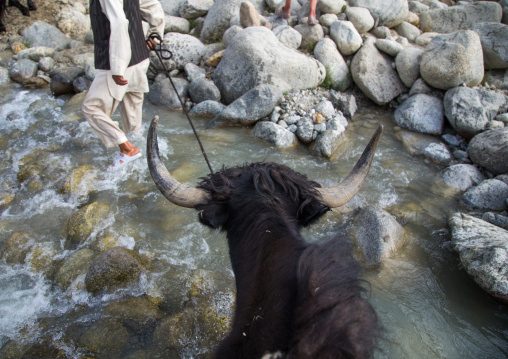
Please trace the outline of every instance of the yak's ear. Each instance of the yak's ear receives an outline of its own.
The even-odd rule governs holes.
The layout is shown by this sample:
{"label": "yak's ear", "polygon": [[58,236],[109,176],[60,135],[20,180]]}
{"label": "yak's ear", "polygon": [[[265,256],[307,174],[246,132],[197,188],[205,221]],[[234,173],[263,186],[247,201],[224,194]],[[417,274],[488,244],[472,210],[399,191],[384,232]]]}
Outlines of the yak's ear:
{"label": "yak's ear", "polygon": [[330,209],[329,207],[317,202],[313,201],[302,208],[298,218],[300,225],[305,226],[309,225],[317,220]]}
{"label": "yak's ear", "polygon": [[196,208],[199,212],[199,218],[200,222],[206,225],[215,229],[219,228],[223,226],[227,219],[227,207],[225,203],[219,203],[213,202],[215,203],[199,206]]}

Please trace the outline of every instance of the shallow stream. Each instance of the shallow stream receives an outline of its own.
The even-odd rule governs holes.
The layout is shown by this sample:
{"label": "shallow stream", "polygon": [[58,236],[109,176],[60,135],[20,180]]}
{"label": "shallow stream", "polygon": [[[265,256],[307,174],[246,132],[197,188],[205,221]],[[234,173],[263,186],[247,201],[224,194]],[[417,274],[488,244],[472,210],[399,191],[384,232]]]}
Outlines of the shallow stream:
{"label": "shallow stream", "polygon": [[[85,353],[78,344],[66,339],[78,324],[81,332],[97,323],[104,305],[125,297],[150,294],[153,282],[159,277],[170,274],[173,267],[221,272],[226,280],[224,286],[233,282],[224,233],[210,230],[199,223],[195,211],[178,207],[168,202],[156,189],[147,168],[145,156],[118,171],[107,171],[117,149],[105,150],[81,115],[80,102],[54,98],[45,90],[26,90],[16,85],[0,87],[0,199],[0,250],[14,232],[29,231],[36,239],[36,243],[57,261],[66,259],[73,251],[64,248],[66,220],[82,206],[100,200],[110,205],[110,213],[96,234],[102,231],[113,233],[124,246],[146,255],[153,260],[152,270],[141,277],[140,282],[128,290],[106,295],[92,296],[78,286],[64,290],[27,264],[8,265],[0,260],[0,348],[13,343],[32,343],[47,337],[69,357],[79,358]],[[396,217],[406,230],[406,246],[379,268],[366,269],[365,275],[370,284],[370,299],[379,314],[387,338],[376,358],[508,358],[508,307],[499,304],[481,290],[462,269],[457,255],[450,249],[447,217],[460,209],[454,200],[431,192],[441,166],[410,156],[396,138],[391,112],[377,108],[359,110],[348,132],[348,139],[332,160],[313,157],[305,146],[290,150],[279,150],[252,136],[250,128],[239,127],[205,130],[208,119],[194,119],[213,168],[258,161],[277,161],[313,178],[339,181],[349,173],[378,124],[385,125],[385,132],[369,176],[359,195],[364,202],[381,207]],[[160,115],[158,130],[160,150],[167,167],[174,170],[178,180],[192,184],[208,171],[187,121],[181,112],[171,112],[145,103],[143,132],[129,139],[144,151],[148,124],[154,115]],[[326,214],[323,220],[303,232],[310,242],[327,238],[342,230],[353,216],[351,212],[334,210]],[[59,185],[72,170],[84,164],[94,165],[96,177],[90,190],[71,194],[59,193]],[[20,184],[17,178],[24,157],[31,153],[40,154],[38,173]],[[114,355],[122,358],[150,345],[149,340],[130,344]],[[188,358],[198,356],[197,343],[192,343],[178,356]],[[5,199],[6,193],[11,195],[9,205]]]}

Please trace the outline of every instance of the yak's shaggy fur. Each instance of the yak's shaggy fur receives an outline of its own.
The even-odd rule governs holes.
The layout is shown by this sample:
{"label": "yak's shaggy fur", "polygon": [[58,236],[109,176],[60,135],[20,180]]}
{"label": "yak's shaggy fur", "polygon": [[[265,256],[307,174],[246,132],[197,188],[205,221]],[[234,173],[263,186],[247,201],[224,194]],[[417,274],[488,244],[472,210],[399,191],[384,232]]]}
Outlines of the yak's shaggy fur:
{"label": "yak's shaggy fur", "polygon": [[203,179],[199,186],[211,194],[211,200],[205,205],[198,206],[200,221],[213,228],[220,228],[227,232],[231,261],[236,281],[237,297],[234,321],[232,331],[220,344],[217,350],[216,358],[259,358],[268,353],[282,352],[286,358],[369,358],[375,349],[379,331],[376,313],[362,295],[364,291],[360,277],[361,269],[353,258],[349,243],[343,239],[337,238],[322,244],[309,244],[300,236],[300,228],[320,218],[329,208],[322,204],[315,188],[320,185],[287,167],[276,163],[255,163],[233,168],[226,168]]}
{"label": "yak's shaggy fur", "polygon": [[32,11],[36,10],[36,7],[32,0],[27,0],[27,5],[26,7],[19,2],[19,0],[0,0],[0,32],[5,32],[6,30],[5,25],[3,24],[5,12],[6,12],[7,6],[12,6],[18,8],[24,16],[30,16],[30,11]]}

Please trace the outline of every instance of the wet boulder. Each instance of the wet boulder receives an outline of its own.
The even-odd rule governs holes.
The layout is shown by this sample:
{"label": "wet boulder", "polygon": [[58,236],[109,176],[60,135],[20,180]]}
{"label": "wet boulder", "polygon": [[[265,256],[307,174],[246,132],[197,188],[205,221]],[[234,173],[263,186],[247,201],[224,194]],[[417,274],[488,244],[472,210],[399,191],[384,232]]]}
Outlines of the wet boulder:
{"label": "wet boulder", "polygon": [[93,232],[98,230],[98,226],[105,220],[109,213],[109,205],[101,202],[94,202],[80,209],[76,212],[72,214],[67,223],[67,242],[66,246],[75,247],[81,244],[88,239]]}
{"label": "wet boulder", "polygon": [[294,147],[298,142],[297,138],[295,134],[279,125],[269,121],[261,121],[256,124],[252,132],[254,136],[272,144],[279,148],[285,149]]}
{"label": "wet boulder", "polygon": [[68,193],[72,196],[77,197],[87,197],[93,188],[96,176],[96,172],[94,167],[90,164],[86,164],[79,167],[75,169],[66,177],[62,186],[59,190],[59,193]]}
{"label": "wet boulder", "polygon": [[213,80],[221,92],[223,101],[227,104],[232,102],[250,90],[262,84],[268,84],[276,86],[283,92],[316,87],[323,81],[326,75],[326,69],[320,62],[282,44],[269,29],[262,27],[249,27],[236,35],[225,51],[221,60],[213,75]]}
{"label": "wet boulder", "polygon": [[482,46],[484,58],[484,65],[486,69],[501,69],[508,68],[508,40],[508,25],[496,23],[488,23],[478,23],[474,25],[472,29],[479,35]]}
{"label": "wet boulder", "polygon": [[344,126],[340,126],[335,129],[327,129],[323,132],[319,134],[313,143],[311,144],[310,149],[311,153],[316,156],[320,156],[328,158],[331,158],[333,155],[345,140],[346,136],[345,135],[346,130],[345,130]]}
{"label": "wet boulder", "polygon": [[79,340],[79,345],[89,350],[98,358],[114,358],[116,353],[121,352],[123,347],[128,343],[130,336],[126,328],[119,321],[101,321],[96,325],[85,331],[81,336]]}
{"label": "wet boulder", "polygon": [[379,19],[379,25],[381,26],[394,27],[407,19],[408,10],[408,0],[395,0],[387,2],[382,0],[349,0],[349,5],[353,7],[362,7],[368,9],[374,18]]}
{"label": "wet boulder", "polygon": [[238,124],[246,126],[252,125],[266,116],[270,115],[277,104],[281,102],[282,98],[282,93],[280,89],[274,85],[264,84],[251,89],[226,107],[218,116],[211,121],[208,127],[219,126],[237,125]]}
{"label": "wet boulder", "polygon": [[448,165],[453,161],[453,157],[448,148],[441,140],[432,135],[422,134],[405,130],[397,131],[397,138],[402,141],[404,147],[407,152],[414,156],[426,158],[436,163],[444,165]]}
{"label": "wet boulder", "polygon": [[444,123],[444,114],[442,101],[435,97],[423,94],[419,94],[411,97],[399,106],[394,113],[394,119],[397,124],[403,128],[422,133],[436,135],[442,134]]}
{"label": "wet boulder", "polygon": [[204,342],[200,343],[200,347],[215,347],[230,332],[232,324],[235,301],[236,294],[231,290],[227,290],[214,293],[208,296],[204,296],[198,299],[195,310],[196,311],[197,325],[204,338]]}
{"label": "wet boulder", "polygon": [[155,326],[158,320],[162,318],[162,312],[154,304],[144,297],[133,297],[108,304],[103,311],[101,317],[118,321],[134,332],[141,333],[148,331]]}
{"label": "wet boulder", "polygon": [[86,275],[85,282],[87,291],[94,293],[104,289],[110,291],[127,286],[138,281],[144,266],[144,262],[137,252],[121,247],[114,247],[105,251],[94,260]]}
{"label": "wet boulder", "polygon": [[493,225],[480,219],[465,214],[457,213],[450,218],[449,223],[452,233],[452,243],[456,252],[459,254],[462,265],[466,271],[482,289],[497,299],[508,304],[508,231]]}
{"label": "wet boulder", "polygon": [[478,186],[469,188],[462,196],[460,199],[461,204],[470,209],[475,209],[485,211],[500,211],[508,209],[508,205],[507,201],[508,197],[508,184],[505,183],[497,179],[487,179],[480,183]]}
{"label": "wet boulder", "polygon": [[484,132],[475,136],[468,145],[468,155],[474,163],[486,169],[495,175],[508,173],[508,128],[503,128]]}
{"label": "wet boulder", "polygon": [[382,263],[386,259],[393,257],[405,243],[404,232],[404,228],[398,223],[394,217],[387,212],[374,206],[366,206],[356,215],[350,231],[350,235],[358,247],[359,256],[364,260],[367,265],[377,265]]}
{"label": "wet boulder", "polygon": [[326,68],[327,76],[323,85],[326,83],[333,89],[340,91],[344,91],[352,85],[352,80],[348,65],[338,50],[334,41],[328,38],[325,38],[318,42],[314,49],[314,55]]}
{"label": "wet boulder", "polygon": [[210,100],[205,101],[201,102],[193,107],[188,113],[195,116],[208,117],[215,117],[219,115],[219,113],[223,111],[226,107],[225,105],[219,102]]}
{"label": "wet boulder", "polygon": [[58,267],[58,262],[57,255],[60,254],[57,248],[54,243],[50,242],[46,242],[42,243],[38,243],[30,247],[25,258],[25,263],[34,271],[40,273],[49,278],[53,277]]}
{"label": "wet boulder", "polygon": [[23,59],[15,62],[12,66],[9,71],[9,75],[12,80],[19,83],[24,84],[28,84],[31,79],[37,75],[38,67],[37,63],[29,59]]}
{"label": "wet boulder", "polygon": [[63,264],[60,268],[57,274],[57,282],[64,288],[69,287],[73,281],[75,281],[78,277],[86,274],[90,266],[95,255],[93,251],[87,248],[82,248],[72,254],[65,260]]}
{"label": "wet boulder", "polygon": [[484,1],[464,4],[421,12],[420,17],[420,29],[426,32],[450,33],[461,30],[471,30],[475,24],[485,22],[493,22],[500,23],[502,16],[502,8],[498,3],[491,1]]}
{"label": "wet boulder", "polygon": [[54,26],[49,24],[42,21],[37,21],[32,24],[21,31],[22,36],[24,37],[24,41],[31,47],[43,46],[52,48],[56,50],[62,50],[68,48],[70,44],[71,40],[64,34],[58,29]]}
{"label": "wet boulder", "polygon": [[148,100],[153,104],[157,106],[165,107],[171,110],[177,110],[182,109],[181,103],[178,96],[183,100],[187,98],[189,84],[186,79],[178,78],[171,78],[176,88],[176,93],[170,81],[165,74],[159,73],[150,87],[150,91],[148,95]]}
{"label": "wet boulder", "polygon": [[468,164],[457,164],[448,167],[444,169],[439,173],[439,177],[441,181],[445,183],[449,186],[459,191],[465,191],[472,187],[477,185],[485,179],[484,175],[480,171],[476,166]]}
{"label": "wet boulder", "polygon": [[21,232],[16,232],[9,237],[6,242],[1,249],[0,259],[4,260],[8,264],[24,264],[26,256],[31,247],[35,244],[35,239],[29,232],[23,231]]}
{"label": "wet boulder", "polygon": [[189,85],[188,89],[189,95],[194,103],[198,103],[209,100],[219,102],[221,97],[220,92],[213,82],[203,77],[204,78],[198,78],[192,81]]}
{"label": "wet boulder", "polygon": [[407,91],[396,71],[392,66],[393,59],[387,55],[380,52],[376,47],[373,40],[369,38],[362,47],[355,55],[351,63],[351,69],[352,77],[357,86],[361,89],[364,94],[379,105],[383,105],[389,102],[401,94]]}
{"label": "wet boulder", "polygon": [[507,105],[508,101],[507,97],[500,93],[481,89],[473,89],[466,87],[456,87],[446,92],[443,102],[446,117],[451,126],[455,129],[458,134],[467,139],[471,139],[476,135],[486,130],[491,122],[494,120],[499,110]]}
{"label": "wet boulder", "polygon": [[483,53],[479,35],[475,31],[466,30],[437,36],[428,44],[423,53],[420,65],[420,72],[421,76],[427,83],[436,88],[446,90],[464,84],[470,87],[480,84],[483,78],[484,74]]}
{"label": "wet boulder", "polygon": [[152,345],[166,349],[181,349],[191,342],[193,338],[194,328],[194,323],[193,316],[188,312],[182,312],[180,313],[174,314],[162,320],[159,326],[155,329],[152,341]]}

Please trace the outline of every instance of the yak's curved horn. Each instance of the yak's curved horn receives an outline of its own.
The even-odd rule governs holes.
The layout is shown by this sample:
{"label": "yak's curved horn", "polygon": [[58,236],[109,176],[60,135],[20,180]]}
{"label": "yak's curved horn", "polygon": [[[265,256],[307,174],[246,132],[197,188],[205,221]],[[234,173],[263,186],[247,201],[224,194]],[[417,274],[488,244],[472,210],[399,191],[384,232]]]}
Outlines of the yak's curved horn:
{"label": "yak's curved horn", "polygon": [[174,179],[165,166],[160,158],[158,146],[156,130],[159,117],[155,116],[152,121],[148,132],[147,145],[147,160],[150,173],[158,189],[170,202],[183,207],[194,208],[198,205],[208,202],[209,194],[203,190],[183,184]]}
{"label": "yak's curved horn", "polygon": [[334,208],[342,206],[349,202],[356,194],[360,189],[367,176],[373,160],[376,149],[380,141],[384,126],[380,125],[374,134],[354,168],[350,173],[341,183],[334,187],[322,188],[317,188],[317,189],[321,195],[324,204],[331,208]]}

